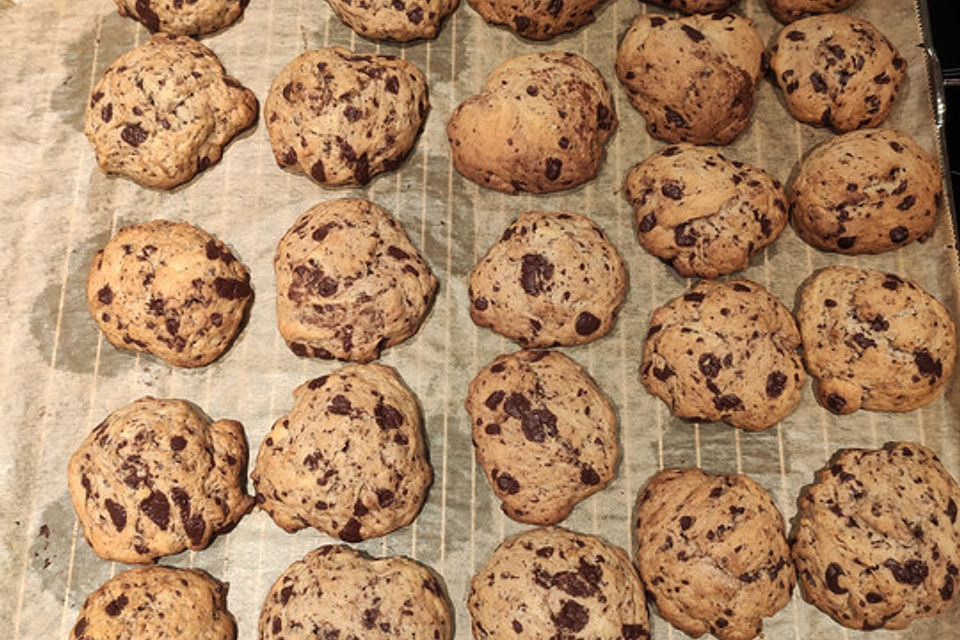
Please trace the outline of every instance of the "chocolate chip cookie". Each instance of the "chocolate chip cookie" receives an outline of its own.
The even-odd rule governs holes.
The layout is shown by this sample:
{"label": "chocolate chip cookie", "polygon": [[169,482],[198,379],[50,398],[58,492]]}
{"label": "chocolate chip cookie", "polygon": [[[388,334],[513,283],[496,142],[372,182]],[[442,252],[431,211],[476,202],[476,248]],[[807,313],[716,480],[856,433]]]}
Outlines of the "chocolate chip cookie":
{"label": "chocolate chip cookie", "polygon": [[227,587],[200,570],[153,566],[121,571],[88,596],[71,631],[70,640],[163,640],[171,638],[202,638],[206,640],[233,640],[236,636],[236,623],[226,608]]}
{"label": "chocolate chip cookie", "polygon": [[455,168],[464,176],[482,186],[509,193],[520,191],[543,193],[572,188],[594,178],[604,155],[604,147],[617,125],[612,99],[604,79],[596,68],[583,57],[569,52],[546,52],[522,55],[504,62],[491,73],[480,93],[467,99],[455,109],[447,125],[447,132]]}
{"label": "chocolate chip cookie", "polygon": [[95,255],[90,268],[86,288],[89,312],[106,338],[117,348],[150,353],[176,366],[193,367],[205,365],[217,359],[227,350],[238,333],[253,296],[248,272],[224,244],[204,231],[186,223],[157,220],[123,228]]}
{"label": "chocolate chip cookie", "polygon": [[429,104],[426,81],[421,71],[410,62],[389,55],[357,54],[340,46],[304,52],[287,65],[274,80],[265,104],[264,116],[275,159],[280,167],[306,175],[322,185],[364,185],[377,174],[397,168],[412,148],[424,123]]}
{"label": "chocolate chip cookie", "polygon": [[817,147],[805,158],[791,187],[790,208],[795,230],[804,241],[819,249],[848,254],[868,254],[884,252],[927,237],[932,233],[943,195],[939,165],[907,134],[887,129],[870,129],[852,132],[829,139]]}
{"label": "chocolate chip cookie", "polygon": [[423,565],[403,557],[372,558],[344,546],[327,545],[319,547],[288,567],[273,585],[265,600],[259,619],[259,640],[371,639],[394,638],[401,640],[453,640],[453,615],[439,577]]}
{"label": "chocolate chip cookie", "polygon": [[279,526],[290,533],[309,526],[352,543],[388,533],[413,522],[424,500],[433,475],[427,462],[418,401],[392,368],[376,364],[347,366],[303,384],[293,391],[294,405],[289,413],[276,421],[260,447],[252,478],[256,490],[258,506],[269,514]]}
{"label": "chocolate chip cookie", "polygon": [[211,50],[187,36],[156,34],[143,44],[122,55],[110,65],[93,89],[86,108],[85,133],[94,148],[100,168],[106,173],[123,175],[146,187],[170,189],[189,180],[219,160],[224,146],[241,131],[253,123],[257,110],[257,101],[253,93],[225,72],[219,60]]}
{"label": "chocolate chip cookie", "polygon": [[638,15],[631,24],[618,48],[615,69],[630,101],[644,117],[648,133],[655,138],[673,143],[688,142],[696,144],[723,145],[732,142],[748,125],[754,102],[755,87],[763,69],[764,44],[755,30],[751,20],[733,15],[693,15],[674,19],[651,13]]}
{"label": "chocolate chip cookie", "polygon": [[908,411],[927,404],[942,392],[952,374],[957,355],[956,326],[945,306],[914,282],[891,273],[836,265],[820,270],[807,280],[799,294],[800,301],[797,313],[807,368],[816,381],[815,390],[820,403],[836,414],[849,414],[861,409],[880,411]]}
{"label": "chocolate chip cookie", "polygon": [[739,0],[646,0],[646,4],[652,4],[675,10],[688,15],[696,13],[703,14],[721,12],[727,10]]}
{"label": "chocolate chip cookie", "polygon": [[837,452],[828,466],[817,473],[815,482],[800,496],[791,552],[804,598],[843,626],[861,630],[905,628],[914,619],[938,614],[948,609],[956,599],[960,554],[960,525],[957,521],[960,488],[931,450],[913,442],[896,442],[880,450],[850,449]]}
{"label": "chocolate chip cookie", "polygon": [[689,291],[654,311],[647,335],[640,372],[643,384],[649,392],[666,402],[675,416],[696,421],[722,421],[749,431],[758,431],[772,426],[790,414],[798,405],[806,377],[798,350],[801,342],[795,319],[780,302],[759,284],[745,280],[721,282],[703,280]]}
{"label": "chocolate chip cookie", "polygon": [[477,640],[504,638],[588,638],[600,640],[646,640],[650,638],[649,626],[643,587],[627,555],[620,549],[593,536],[575,533],[561,528],[550,527],[529,530],[506,539],[493,552],[485,565],[471,580],[468,606],[472,622],[473,637]]}
{"label": "chocolate chip cookie", "polygon": [[432,38],[436,36],[445,17],[456,8],[459,0],[378,0],[359,2],[351,0],[327,0],[328,4],[341,20],[358,34],[372,39],[405,42],[423,38]]}
{"label": "chocolate chip cookie", "polygon": [[751,257],[776,240],[787,223],[786,195],[780,182],[763,170],[735,160],[730,160],[715,149],[683,143],[665,147],[631,169],[626,176],[624,194],[633,207],[638,225],[638,240],[646,250],[672,266],[682,275],[712,278],[746,268]]}
{"label": "chocolate chip cookie", "polygon": [[616,415],[609,400],[585,371],[571,359],[559,352],[522,351],[499,357],[473,378],[465,402],[472,421],[473,441],[477,458],[491,487],[502,502],[502,511],[515,520],[535,524],[554,524],[564,519],[578,502],[604,488],[612,478],[619,451]]}
{"label": "chocolate chip cookie", "polygon": [[470,4],[486,22],[507,27],[524,37],[534,40],[548,40],[559,34],[573,31],[594,21],[594,10],[603,0],[551,0],[545,3],[540,0],[469,0]]}
{"label": "chocolate chip cookie", "polygon": [[783,23],[790,23],[805,17],[826,13],[836,13],[844,10],[852,6],[857,0],[766,0],[766,4],[771,14]]}
{"label": "chocolate chip cookie", "polygon": [[640,491],[637,507],[638,567],[651,601],[655,603],[661,616],[694,638],[708,632],[721,640],[749,640],[761,634],[763,618],[771,616],[787,605],[793,590],[795,575],[785,535],[783,518],[768,492],[748,477],[740,474],[713,476],[696,469],[667,469],[654,475]]}
{"label": "chocolate chip cookie", "polygon": [[179,35],[203,35],[218,31],[228,26],[240,18],[249,0],[167,0],[115,0],[120,15],[132,18],[142,23],[151,31]]}
{"label": "chocolate chip cookie", "polygon": [[103,559],[131,563],[149,563],[160,557],[177,553],[185,549],[200,550],[207,547],[216,532],[234,526],[253,505],[253,499],[245,493],[245,472],[248,452],[242,425],[234,420],[213,421],[185,400],[144,397],[113,412],[90,433],[69,459],[67,478],[70,494],[85,537],[96,554]]}
{"label": "chocolate chip cookie", "polygon": [[622,258],[597,225],[586,217],[574,213],[534,211],[522,214],[508,226],[500,238],[474,268],[469,279],[470,316],[475,323],[515,340],[523,347],[571,346],[596,340],[609,332],[626,293],[627,275]]}
{"label": "chocolate chip cookie", "polygon": [[378,357],[382,349],[402,342],[416,332],[430,307],[437,285],[437,280],[396,219],[376,204],[362,199],[340,199],[320,203],[301,215],[279,242],[273,259],[277,282],[277,315],[279,331],[292,351],[298,355],[366,362]]}
{"label": "chocolate chip cookie", "polygon": [[908,65],[888,39],[868,21],[842,14],[825,14],[801,19],[783,28],[771,49],[770,68],[783,93],[788,110],[796,119],[809,124],[831,127],[839,133],[867,127],[876,127],[886,119],[898,95]]}

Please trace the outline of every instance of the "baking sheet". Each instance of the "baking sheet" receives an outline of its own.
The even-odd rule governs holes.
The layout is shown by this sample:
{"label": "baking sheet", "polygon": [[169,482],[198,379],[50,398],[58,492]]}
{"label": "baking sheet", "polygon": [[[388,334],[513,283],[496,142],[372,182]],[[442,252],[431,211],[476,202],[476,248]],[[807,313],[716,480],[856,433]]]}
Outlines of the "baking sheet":
{"label": "baking sheet", "polygon": [[[375,178],[366,189],[326,189],[276,168],[262,122],[233,143],[217,166],[174,192],[156,192],[100,173],[82,130],[83,109],[91,86],[114,58],[149,37],[143,26],[118,16],[110,0],[0,1],[0,31],[7,39],[0,72],[0,364],[0,407],[6,420],[0,444],[0,572],[8,577],[0,596],[0,624],[9,638],[65,638],[87,593],[125,567],[96,559],[81,536],[66,490],[66,460],[88,431],[112,410],[144,394],[188,398],[212,416],[238,419],[245,425],[252,457],[272,422],[289,408],[294,387],[337,366],[332,363],[295,357],[276,332],[271,258],[276,242],[298,215],[320,200],[363,194],[394,212],[423,251],[441,282],[435,306],[417,337],[386,352],[382,361],[397,368],[422,402],[434,479],[425,508],[412,526],[357,546],[373,554],[403,554],[427,563],[443,575],[456,612],[456,638],[470,638],[466,601],[468,579],[504,536],[527,528],[504,517],[475,464],[463,399],[470,377],[498,354],[515,349],[510,342],[469,322],[465,277],[513,216],[530,209],[568,209],[590,215],[602,225],[629,265],[630,290],[613,333],[593,344],[564,350],[591,372],[619,410],[623,454],[610,487],[580,504],[563,525],[595,534],[631,550],[633,501],[641,484],[660,467],[697,465],[710,472],[746,472],[769,490],[788,520],[795,515],[798,491],[836,449],[910,438],[936,449],[952,474],[960,475],[960,401],[956,377],[937,402],[904,415],[866,413],[837,418],[818,406],[808,383],[801,407],[779,425],[760,433],[745,433],[722,424],[694,425],[677,420],[641,387],[637,370],[650,311],[692,284],[638,248],[631,211],[619,190],[627,169],[662,145],[646,136],[641,116],[631,108],[612,73],[616,44],[636,12],[655,10],[633,0],[608,0],[591,26],[546,43],[524,42],[510,32],[485,25],[464,0],[436,40],[400,46],[365,41],[339,22],[322,0],[252,0],[241,23],[203,40],[263,102],[272,79],[288,61],[306,49],[334,45],[406,56],[428,74],[432,106],[423,135],[400,170]],[[250,269],[256,296],[247,327],[226,357],[201,370],[176,370],[159,360],[116,350],[101,338],[87,312],[83,285],[91,257],[119,226],[157,218],[187,220],[222,238]],[[478,89],[491,69],[512,54],[557,49],[580,52],[598,66],[614,93],[620,122],[598,179],[573,191],[544,196],[507,196],[478,188],[453,170],[443,128],[453,107]],[[950,214],[944,209],[932,239],[880,256],[844,257],[811,250],[789,230],[739,275],[761,282],[792,308],[799,283],[817,267],[843,263],[890,270],[919,281],[960,317],[960,279]],[[254,640],[260,605],[271,583],[287,565],[330,538],[311,530],[286,535],[263,512],[254,512],[205,550],[166,558],[164,564],[200,567],[230,584],[229,601],[242,640]],[[928,151],[941,155],[918,7],[906,0],[861,0],[849,13],[871,20],[892,40],[909,63],[907,82],[887,125],[910,132]],[[804,152],[833,134],[792,121],[771,81],[760,82],[752,124],[725,154],[764,167],[785,182],[792,177]],[[796,591],[790,605],[764,624],[768,640],[859,637],[804,602]],[[917,622],[903,633],[871,632],[872,638],[947,638],[960,630],[960,607],[941,617]],[[752,19],[768,44],[779,27],[758,0],[741,0],[735,11]],[[685,637],[652,615],[653,635],[657,639]]]}

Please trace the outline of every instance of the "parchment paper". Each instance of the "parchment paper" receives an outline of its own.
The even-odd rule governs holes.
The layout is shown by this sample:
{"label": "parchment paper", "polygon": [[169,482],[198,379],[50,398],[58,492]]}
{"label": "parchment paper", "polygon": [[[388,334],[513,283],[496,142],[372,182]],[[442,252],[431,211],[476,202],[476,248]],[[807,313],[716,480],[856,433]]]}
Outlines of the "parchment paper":
{"label": "parchment paper", "polygon": [[[426,506],[412,526],[357,546],[375,555],[404,553],[441,572],[456,610],[456,638],[471,637],[465,602],[469,578],[503,537],[526,528],[503,517],[474,460],[463,397],[472,375],[497,355],[516,348],[506,340],[472,325],[467,313],[466,278],[472,266],[516,214],[529,209],[566,209],[589,214],[603,226],[630,266],[630,290],[613,333],[596,343],[565,351],[589,370],[619,409],[623,453],[612,485],[579,505],[563,524],[633,550],[632,511],[639,486],[660,467],[696,464],[711,472],[746,472],[770,491],[788,520],[795,515],[797,494],[836,449],[911,438],[933,447],[954,475],[960,475],[960,385],[955,378],[942,397],[924,409],[900,415],[862,412],[837,418],[816,404],[809,383],[801,407],[780,424],[760,433],[744,433],[722,424],[694,425],[677,420],[641,387],[637,370],[650,311],[691,285],[638,247],[632,213],[619,190],[627,169],[662,145],[646,136],[641,116],[629,105],[612,72],[616,45],[635,13],[654,10],[634,0],[608,0],[594,24],[548,43],[525,42],[506,30],[485,25],[464,0],[436,40],[396,47],[363,40],[338,21],[322,0],[252,0],[241,23],[203,40],[263,102],[272,79],[290,59],[305,50],[333,44],[406,56],[428,74],[432,106],[425,131],[401,169],[374,179],[365,190],[329,190],[277,169],[262,122],[233,143],[217,166],[174,192],[156,192],[101,174],[82,130],[83,109],[92,84],[114,58],[147,38],[144,27],[118,16],[110,0],[0,0],[0,33],[6,38],[0,71],[0,314],[0,405],[5,421],[0,447],[1,634],[11,639],[65,638],[87,593],[125,567],[96,559],[81,535],[67,494],[66,459],[90,429],[111,411],[145,394],[190,399],[212,416],[238,419],[245,425],[252,457],[272,422],[289,408],[294,387],[335,367],[334,363],[297,358],[285,347],[276,330],[272,254],[279,238],[298,215],[321,199],[365,195],[396,214],[441,280],[437,302],[417,337],[386,352],[382,361],[397,368],[421,400],[435,479]],[[225,358],[201,370],[176,370],[159,360],[116,350],[101,338],[86,310],[84,283],[91,257],[118,227],[159,217],[198,224],[228,243],[251,271],[256,297],[247,326]],[[478,90],[488,72],[512,54],[555,49],[578,51],[599,67],[614,93],[620,122],[597,180],[575,190],[548,196],[505,196],[464,181],[453,169],[443,128],[455,105]],[[260,607],[270,585],[287,565],[330,539],[311,529],[287,535],[262,512],[253,512],[204,551],[166,558],[164,564],[201,567],[229,584],[229,603],[243,640],[254,640]],[[880,256],[844,257],[811,250],[789,229],[741,275],[762,283],[792,309],[798,285],[816,268],[839,263],[887,269],[919,281],[958,314],[960,279],[949,211],[943,210],[932,239]],[[914,4],[906,0],[861,0],[849,13],[870,19],[892,40],[909,63],[908,80],[887,125],[904,130],[939,157],[923,37]],[[771,81],[761,81],[751,127],[724,153],[765,168],[786,183],[805,153],[832,133],[792,121]],[[764,626],[770,640],[856,637],[804,602],[797,590],[790,604]],[[920,621],[902,633],[872,632],[870,638],[930,639],[960,636],[960,607],[941,617]],[[741,0],[735,11],[752,19],[768,44],[779,28],[759,0]],[[668,623],[652,615],[654,638],[683,638]]]}

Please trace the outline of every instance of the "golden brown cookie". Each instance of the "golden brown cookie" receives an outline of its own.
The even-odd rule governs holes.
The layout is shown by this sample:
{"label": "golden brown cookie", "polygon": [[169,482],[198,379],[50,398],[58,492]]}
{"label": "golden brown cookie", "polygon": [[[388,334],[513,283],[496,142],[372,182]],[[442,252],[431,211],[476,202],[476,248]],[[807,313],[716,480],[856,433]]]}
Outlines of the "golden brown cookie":
{"label": "golden brown cookie", "polygon": [[228,26],[240,18],[250,0],[115,0],[120,15],[132,18],[144,24],[150,31],[181,35],[203,35],[218,31]]}
{"label": "golden brown cookie", "polygon": [[365,0],[361,2],[350,0],[327,0],[329,5],[341,20],[358,34],[372,39],[405,42],[423,38],[432,38],[436,36],[445,17],[457,7],[458,0]]}
{"label": "golden brown cookie", "polygon": [[826,13],[834,13],[842,11],[852,6],[857,0],[766,0],[766,4],[771,14],[783,23],[790,23],[805,17]]}
{"label": "golden brown cookie", "polygon": [[547,40],[557,35],[575,30],[594,21],[594,10],[603,0],[550,0],[546,2],[539,0],[469,0],[470,4],[488,23],[507,27],[524,37],[534,40]]}

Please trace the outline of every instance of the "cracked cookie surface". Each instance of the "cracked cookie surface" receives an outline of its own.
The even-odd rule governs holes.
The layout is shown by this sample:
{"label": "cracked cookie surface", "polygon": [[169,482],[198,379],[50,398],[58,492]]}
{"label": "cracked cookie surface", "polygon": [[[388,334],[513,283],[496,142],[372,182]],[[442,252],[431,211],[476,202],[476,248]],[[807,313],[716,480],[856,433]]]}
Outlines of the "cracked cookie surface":
{"label": "cracked cookie surface", "polygon": [[120,15],[132,18],[144,24],[150,31],[192,36],[213,33],[228,26],[240,18],[249,0],[173,0],[115,0]]}
{"label": "cracked cookie surface", "polygon": [[474,639],[481,640],[492,638],[567,638],[580,637],[601,640],[647,640],[650,636],[643,586],[626,553],[596,537],[553,527],[529,530],[506,539],[492,553],[485,564],[471,580],[468,601]]}
{"label": "cracked cookie surface", "polygon": [[117,348],[150,353],[176,366],[195,367],[209,364],[227,351],[237,334],[253,296],[248,272],[223,243],[204,231],[186,223],[158,220],[122,228],[94,257],[88,275],[86,290],[89,312],[104,336]]}
{"label": "cracked cookie surface", "polygon": [[945,306],[914,282],[893,274],[872,270],[838,266],[822,269],[809,278],[801,290],[797,317],[803,341],[804,358],[810,374],[816,379],[815,389],[819,402],[835,414],[848,414],[861,409],[880,411],[908,411],[927,404],[940,394],[952,375],[957,355],[956,326]]}
{"label": "cracked cookie surface", "polygon": [[792,552],[804,598],[842,625],[856,629],[903,629],[915,619],[944,612],[956,600],[958,573],[960,566],[960,525],[957,521],[960,488],[930,449],[912,442],[896,442],[879,450],[851,449],[838,452],[798,500],[799,512],[793,535]]}
{"label": "cracked cookie surface", "polygon": [[501,501],[503,511],[514,520],[535,524],[554,524],[564,519],[578,502],[604,488],[612,478],[619,451],[616,416],[610,401],[585,371],[571,359],[559,352],[521,351],[499,357],[475,376],[469,387],[465,405],[472,419],[473,440],[476,456],[493,491]]}
{"label": "cracked cookie surface", "polygon": [[663,400],[677,417],[698,421],[724,421],[733,426],[752,431],[768,428],[789,415],[798,405],[806,377],[798,350],[801,340],[795,319],[780,302],[759,284],[745,280],[722,282],[703,280],[689,291],[655,310],[650,321],[640,372],[642,381],[649,392]]}
{"label": "cracked cookie surface", "polygon": [[630,170],[625,179],[624,191],[635,212],[639,243],[649,252],[668,263],[682,275],[712,278],[746,268],[751,257],[776,240],[787,223],[786,196],[782,184],[763,170],[741,162],[727,159],[718,150],[684,143],[663,148]]}
{"label": "cracked cookie surface", "polygon": [[225,145],[255,120],[258,102],[253,92],[225,73],[219,60],[211,50],[187,36],[156,34],[143,44],[123,54],[109,66],[92,90],[85,114],[85,133],[94,148],[100,168],[108,174],[121,174],[148,188],[170,189],[189,180],[219,160]]}
{"label": "cracked cookie surface", "polygon": [[351,543],[386,534],[413,521],[423,503],[433,475],[427,462],[418,401],[392,368],[374,364],[344,366],[330,374],[306,382],[293,391],[294,404],[289,413],[276,421],[261,445],[252,476],[258,505],[284,530],[291,532],[310,526]]}
{"label": "cracked cookie surface", "polygon": [[423,38],[432,38],[436,36],[445,17],[456,9],[459,0],[373,0],[358,2],[351,0],[327,0],[328,4],[342,21],[359,35],[378,40],[405,42]]}
{"label": "cracked cookie surface", "polygon": [[771,616],[787,605],[792,593],[795,575],[785,535],[783,518],[767,491],[748,477],[740,474],[713,476],[696,469],[667,469],[654,475],[640,491],[637,507],[638,565],[641,577],[661,616],[694,638],[708,632],[722,640],[749,640],[761,634],[763,618]]}
{"label": "cracked cookie surface", "polygon": [[70,458],[67,477],[70,494],[85,537],[97,555],[103,559],[131,563],[144,563],[188,549],[199,550],[206,548],[215,534],[236,524],[253,506],[253,499],[245,493],[245,472],[248,452],[242,425],[234,420],[211,420],[198,409],[184,400],[144,397],[111,413],[84,440]]}

